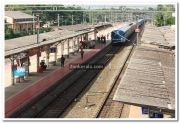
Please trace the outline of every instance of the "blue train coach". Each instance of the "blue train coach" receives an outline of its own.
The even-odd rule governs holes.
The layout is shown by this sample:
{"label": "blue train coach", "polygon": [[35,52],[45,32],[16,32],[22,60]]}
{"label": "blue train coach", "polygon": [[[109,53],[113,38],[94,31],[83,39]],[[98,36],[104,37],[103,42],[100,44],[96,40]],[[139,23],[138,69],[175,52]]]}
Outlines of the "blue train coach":
{"label": "blue train coach", "polygon": [[138,24],[138,26],[142,25],[143,24],[143,20],[142,19],[138,21],[138,23],[132,23],[125,27],[119,28],[121,29],[114,30],[111,32],[111,36],[112,44],[116,44],[125,43],[128,39],[129,36],[133,33],[136,28],[137,24]]}

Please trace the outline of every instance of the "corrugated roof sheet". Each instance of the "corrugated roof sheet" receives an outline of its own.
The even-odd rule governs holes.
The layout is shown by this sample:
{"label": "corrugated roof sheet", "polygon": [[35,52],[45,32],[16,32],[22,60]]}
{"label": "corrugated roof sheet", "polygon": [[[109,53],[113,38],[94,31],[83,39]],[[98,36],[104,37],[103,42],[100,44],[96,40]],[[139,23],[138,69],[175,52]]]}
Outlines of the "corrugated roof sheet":
{"label": "corrugated roof sheet", "polygon": [[19,11],[5,11],[5,16],[7,16],[15,19],[26,18],[33,18],[33,16]]}
{"label": "corrugated roof sheet", "polygon": [[128,66],[115,94],[113,99],[117,101],[119,101],[130,104],[141,106],[150,106],[155,107],[172,110],[175,110],[175,62],[174,55],[170,52],[162,50],[158,50],[146,47],[141,46],[135,50],[135,52],[131,58],[131,59]]}

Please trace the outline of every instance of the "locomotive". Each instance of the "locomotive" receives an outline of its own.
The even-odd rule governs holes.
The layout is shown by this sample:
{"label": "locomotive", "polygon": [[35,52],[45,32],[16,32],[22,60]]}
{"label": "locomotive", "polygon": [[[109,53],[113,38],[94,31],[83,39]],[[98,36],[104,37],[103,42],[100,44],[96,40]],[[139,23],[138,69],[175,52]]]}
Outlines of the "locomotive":
{"label": "locomotive", "polygon": [[138,27],[140,27],[144,24],[144,20],[143,19],[139,19],[137,23],[132,23],[127,26],[120,28],[116,30],[114,30],[111,32],[111,36],[112,44],[117,44],[124,43],[128,41],[128,37],[134,32],[138,24]]}

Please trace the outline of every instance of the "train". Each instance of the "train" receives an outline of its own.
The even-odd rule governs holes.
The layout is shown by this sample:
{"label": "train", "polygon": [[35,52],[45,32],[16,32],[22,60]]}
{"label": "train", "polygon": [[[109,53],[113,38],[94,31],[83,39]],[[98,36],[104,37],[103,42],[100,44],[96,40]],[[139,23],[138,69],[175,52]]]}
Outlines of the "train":
{"label": "train", "polygon": [[137,29],[137,24],[139,28],[140,27],[144,24],[145,20],[141,19],[139,20],[137,20],[139,21],[135,23],[134,21],[134,23],[130,23],[130,24],[124,27],[120,28],[116,30],[113,30],[111,33],[111,38],[112,42],[111,42],[113,45],[127,42],[130,35],[134,32],[135,32],[136,27]]}

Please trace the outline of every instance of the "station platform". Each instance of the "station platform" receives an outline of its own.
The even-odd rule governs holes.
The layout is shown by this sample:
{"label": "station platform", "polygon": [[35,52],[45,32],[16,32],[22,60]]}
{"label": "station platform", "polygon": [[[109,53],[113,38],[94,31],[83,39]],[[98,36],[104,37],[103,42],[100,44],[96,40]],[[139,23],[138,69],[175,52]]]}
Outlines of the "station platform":
{"label": "station platform", "polygon": [[106,44],[97,44],[94,49],[84,49],[84,57],[82,61],[80,54],[80,53],[77,54],[73,56],[74,55],[70,55],[70,56],[71,57],[66,59],[64,67],[60,67],[60,64],[55,65],[57,66],[52,66],[49,68],[43,73],[33,73],[35,74],[29,76],[28,79],[21,83],[5,88],[5,117],[7,118],[16,111],[33,99],[47,90],[47,89],[51,87],[57,82],[70,74],[73,70],[71,69],[69,69],[69,64],[82,64],[87,62],[95,56],[102,50],[107,47],[110,43],[108,40]]}

